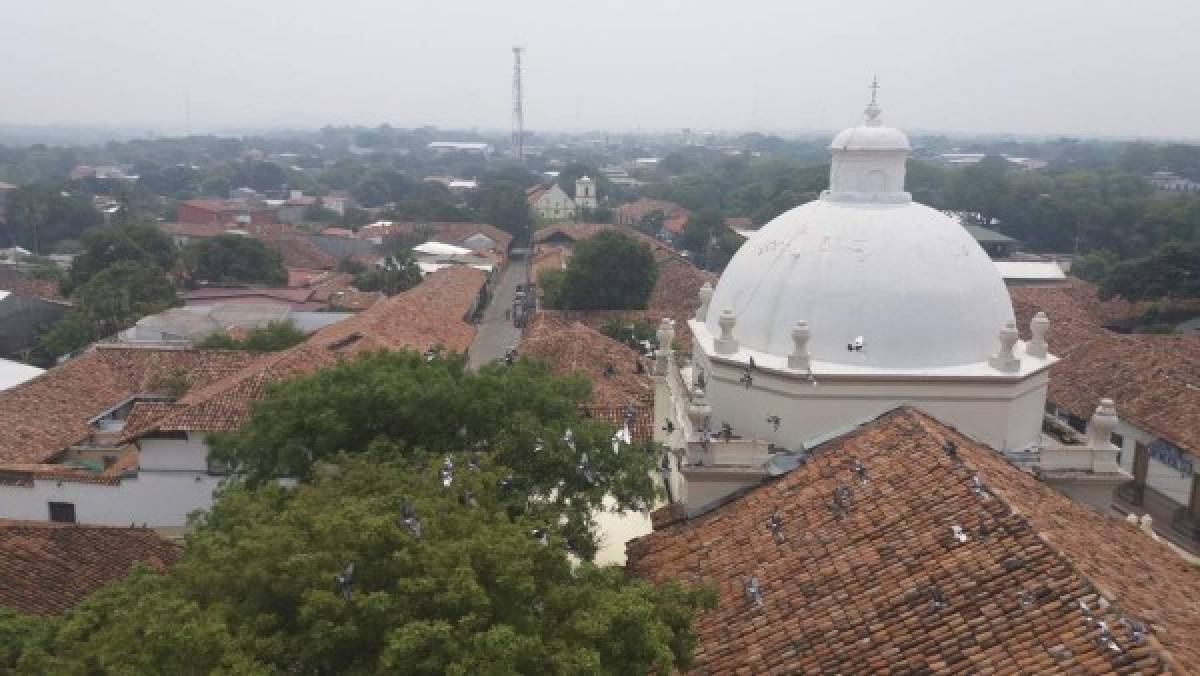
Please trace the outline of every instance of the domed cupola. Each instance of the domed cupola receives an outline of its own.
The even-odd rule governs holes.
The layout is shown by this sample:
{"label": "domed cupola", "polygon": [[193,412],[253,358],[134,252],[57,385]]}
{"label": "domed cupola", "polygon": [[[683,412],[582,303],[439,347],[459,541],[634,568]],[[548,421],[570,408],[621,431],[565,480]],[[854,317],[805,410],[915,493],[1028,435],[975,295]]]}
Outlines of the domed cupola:
{"label": "domed cupola", "polygon": [[804,321],[812,334],[806,346],[818,371],[840,363],[858,369],[942,369],[982,363],[997,349],[999,332],[1014,316],[1007,289],[990,258],[960,224],[941,212],[913,201],[904,189],[905,163],[911,148],[903,131],[881,125],[879,106],[873,96],[863,124],[838,133],[831,146],[833,157],[830,186],[819,199],[782,213],[755,233],[730,260],[713,293],[706,321],[709,336],[722,336],[721,316],[732,326],[728,344],[766,364],[769,354],[783,360],[794,351],[792,332],[797,322]]}
{"label": "domed cupola", "polygon": [[843,202],[904,203],[911,201],[911,195],[904,191],[905,164],[911,150],[907,136],[902,130],[882,125],[880,108],[876,97],[878,86],[877,81],[872,83],[872,98],[865,111],[865,120],[863,124],[843,130],[833,140],[830,146],[832,161],[829,189],[822,194],[823,199]]}

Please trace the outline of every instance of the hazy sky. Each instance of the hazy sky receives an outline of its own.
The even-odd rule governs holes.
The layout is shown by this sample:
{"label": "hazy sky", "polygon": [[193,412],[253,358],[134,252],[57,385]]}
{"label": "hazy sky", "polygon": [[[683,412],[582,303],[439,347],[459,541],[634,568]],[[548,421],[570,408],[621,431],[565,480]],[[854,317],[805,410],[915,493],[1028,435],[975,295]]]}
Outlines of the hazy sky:
{"label": "hazy sky", "polygon": [[815,2],[799,0],[399,0],[318,2],[309,0],[0,0],[0,123],[137,125],[169,132],[210,130],[231,126],[314,126],[353,123],[508,129],[511,116],[511,45],[525,45],[526,117],[529,129],[836,129],[858,120],[872,75],[878,74],[886,121],[910,129],[1200,137],[1200,0],[858,0]]}

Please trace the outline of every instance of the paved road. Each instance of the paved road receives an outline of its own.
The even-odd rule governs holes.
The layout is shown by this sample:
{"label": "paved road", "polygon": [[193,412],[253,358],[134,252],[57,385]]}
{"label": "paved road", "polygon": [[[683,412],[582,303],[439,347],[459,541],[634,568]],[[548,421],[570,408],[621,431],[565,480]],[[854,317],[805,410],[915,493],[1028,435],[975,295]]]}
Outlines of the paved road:
{"label": "paved road", "polygon": [[469,351],[469,369],[475,369],[490,361],[503,358],[508,349],[517,345],[521,335],[521,330],[513,326],[511,319],[506,317],[506,313],[511,311],[516,292],[517,285],[525,281],[526,261],[522,259],[516,259],[509,262],[497,284],[492,298],[477,329],[476,335]]}

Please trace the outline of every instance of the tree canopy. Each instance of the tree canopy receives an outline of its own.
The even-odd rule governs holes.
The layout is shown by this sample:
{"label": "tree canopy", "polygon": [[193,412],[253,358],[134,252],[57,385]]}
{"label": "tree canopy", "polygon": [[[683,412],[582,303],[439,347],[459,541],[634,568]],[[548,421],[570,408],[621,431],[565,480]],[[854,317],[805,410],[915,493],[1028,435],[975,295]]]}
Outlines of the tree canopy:
{"label": "tree canopy", "polygon": [[307,336],[298,329],[292,321],[269,321],[266,326],[253,329],[240,339],[231,336],[225,333],[214,333],[202,340],[196,347],[206,349],[237,349],[258,352],[269,352],[283,350],[303,342]]}
{"label": "tree canopy", "polygon": [[1165,298],[1177,299],[1186,298],[1200,298],[1200,244],[1191,243],[1168,242],[1145,256],[1119,260],[1109,259],[1109,265],[1099,273],[1099,294],[1102,300],[1118,296],[1131,301]]}
{"label": "tree canopy", "polygon": [[543,275],[539,282],[546,287],[547,304],[565,309],[586,310],[640,309],[645,307],[657,280],[658,270],[651,247],[626,234],[615,231],[603,231],[576,244],[565,271],[559,275]]}
{"label": "tree canopy", "polygon": [[36,183],[19,187],[6,197],[6,204],[4,230],[9,244],[21,246],[39,255],[52,250],[55,244],[63,240],[78,238],[87,229],[100,224],[104,220],[92,205],[87,195],[65,191],[61,185],[50,183]]}
{"label": "tree canopy", "polygon": [[499,180],[483,185],[479,194],[480,212],[483,221],[494,225],[512,234],[518,239],[526,235],[532,222],[532,218],[524,188],[519,184],[504,180]]}
{"label": "tree canopy", "polygon": [[127,262],[147,266],[155,266],[167,272],[175,266],[177,252],[172,240],[152,224],[128,224],[124,225],[93,228],[83,235],[84,250],[72,260],[69,279],[72,286],[76,287],[85,283],[98,273],[119,262]]}
{"label": "tree canopy", "polygon": [[75,307],[40,336],[36,350],[38,363],[50,363],[54,358],[73,351],[94,341],[126,328],[144,316],[162,311],[172,306],[177,300],[175,290],[163,270],[155,265],[122,260],[110,265],[94,275],[72,293]]}
{"label": "tree canopy", "polygon": [[713,592],[628,580],[621,569],[573,564],[555,522],[534,514],[511,514],[511,498],[498,486],[506,471],[485,461],[473,470],[458,456],[447,483],[440,456],[427,463],[341,455],[332,458],[308,481],[291,490],[272,484],[253,489],[238,486],[228,491],[188,537],[183,559],[162,576],[142,570],[92,596],[60,618],[45,621],[0,612],[0,667],[27,673],[260,673],[430,674],[573,673],[624,674],[671,671],[688,665],[696,640],[690,624],[695,611],[714,602]]}
{"label": "tree canopy", "polygon": [[355,288],[362,291],[379,291],[390,297],[419,285],[422,278],[421,272],[410,250],[402,250],[385,257],[382,265],[363,269],[355,274],[353,283]]}
{"label": "tree canopy", "polygon": [[496,363],[468,373],[463,358],[452,355],[436,358],[409,352],[373,354],[293,380],[269,385],[238,432],[211,438],[214,457],[245,475],[250,484],[259,484],[279,475],[311,479],[316,462],[332,458],[341,452],[362,453],[376,448],[398,457],[421,457],[422,453],[460,450],[480,453],[512,472],[512,495],[544,503],[568,524],[576,550],[588,559],[596,549],[590,531],[591,511],[599,509],[606,494],[622,509],[649,505],[655,494],[649,475],[656,459],[645,449],[614,444],[612,427],[582,416],[579,408],[589,397],[590,385],[582,376],[558,377],[543,363],[521,359],[511,367]]}
{"label": "tree canopy", "polygon": [[215,284],[284,284],[288,277],[283,265],[281,254],[257,239],[235,235],[221,235],[216,237],[202,239],[189,244],[183,249],[182,257],[187,274],[193,283],[204,282]]}

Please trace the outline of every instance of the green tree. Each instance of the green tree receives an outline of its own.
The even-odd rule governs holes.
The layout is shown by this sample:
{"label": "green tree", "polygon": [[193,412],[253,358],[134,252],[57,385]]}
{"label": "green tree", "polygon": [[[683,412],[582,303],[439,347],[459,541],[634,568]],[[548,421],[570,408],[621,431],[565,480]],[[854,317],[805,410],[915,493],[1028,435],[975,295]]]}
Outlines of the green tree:
{"label": "green tree", "polygon": [[52,364],[55,358],[74,351],[96,340],[113,334],[129,326],[145,315],[157,313],[170,307],[176,302],[175,290],[162,269],[152,265],[128,261],[120,261],[92,276],[88,281],[75,289],[72,295],[75,307],[38,337],[34,360],[43,365]]}
{"label": "green tree", "polygon": [[506,181],[495,181],[482,187],[480,191],[480,214],[483,221],[496,226],[512,234],[517,240],[525,237],[532,223],[532,216],[524,189],[518,184]]}
{"label": "green tree", "polygon": [[[290,490],[271,484],[255,490],[233,487],[189,535],[183,559],[161,577],[140,571],[96,594],[52,624],[0,615],[0,637],[12,636],[18,648],[7,647],[0,656],[26,673],[133,673],[164,674],[248,673],[441,674],[578,673],[608,674],[667,673],[688,667],[696,641],[691,622],[696,610],[713,605],[713,592],[630,580],[621,569],[573,565],[552,512],[538,512],[497,486],[505,471],[484,462],[477,471],[455,464],[450,485],[443,486],[440,458],[431,463],[368,460],[334,456],[312,480]],[[343,582],[336,580],[352,563],[354,572]]]}
{"label": "green tree", "polygon": [[88,196],[78,193],[64,191],[61,185],[49,183],[39,183],[19,187],[6,197],[6,215],[5,230],[10,242],[40,254],[51,250],[54,244],[62,240],[76,238],[86,230],[101,223],[103,219],[92,205]]}
{"label": "green tree", "polygon": [[419,457],[424,452],[471,450],[480,452],[513,474],[513,490],[522,496],[551,505],[577,535],[576,547],[588,558],[596,547],[589,534],[592,513],[609,494],[622,509],[648,504],[655,492],[649,474],[655,459],[643,450],[623,447],[614,452],[612,427],[581,416],[580,408],[590,395],[590,385],[582,376],[556,377],[545,364],[522,360],[510,368],[498,363],[467,373],[464,359],[454,356],[429,360],[419,353],[376,353],[291,381],[270,385],[252,409],[251,417],[236,434],[213,437],[213,456],[244,474],[252,484],[283,475],[311,479],[315,462],[335,457],[341,451],[359,452],[382,448],[386,456]]}
{"label": "green tree", "polygon": [[72,262],[69,280],[71,288],[80,286],[102,271],[119,262],[125,262],[157,267],[163,270],[171,270],[175,265],[177,252],[172,240],[152,224],[131,224],[118,226],[95,228],[86,232],[83,238],[84,249]]}
{"label": "green tree", "polygon": [[1127,300],[1194,298],[1200,297],[1200,244],[1168,242],[1146,256],[1121,260],[1110,267],[1100,283],[1099,294],[1102,299],[1120,296]]}
{"label": "green tree", "polygon": [[565,270],[561,297],[562,307],[567,309],[588,310],[639,309],[645,307],[658,277],[658,270],[650,246],[623,233],[609,230],[600,233],[577,244]]}
{"label": "green tree", "polygon": [[75,290],[73,296],[78,310],[94,327],[94,335],[100,337],[114,333],[146,315],[157,313],[173,305],[176,300],[175,290],[160,267],[133,262],[120,261],[104,269]]}
{"label": "green tree", "polygon": [[261,240],[235,235],[223,235],[196,241],[185,247],[182,252],[183,264],[192,283],[206,282],[214,284],[282,284],[286,282],[287,274],[283,266],[281,254],[277,250],[267,247]]}
{"label": "green tree", "polygon": [[353,283],[355,288],[361,291],[379,291],[390,297],[414,287],[420,283],[422,276],[419,268],[410,251],[404,251],[385,257],[383,265],[373,267],[356,274]]}
{"label": "green tree", "polygon": [[303,342],[307,336],[290,321],[270,321],[266,326],[253,329],[243,338],[239,340],[224,333],[213,333],[200,342],[197,347],[205,349],[238,349],[259,352],[270,352],[283,350]]}

